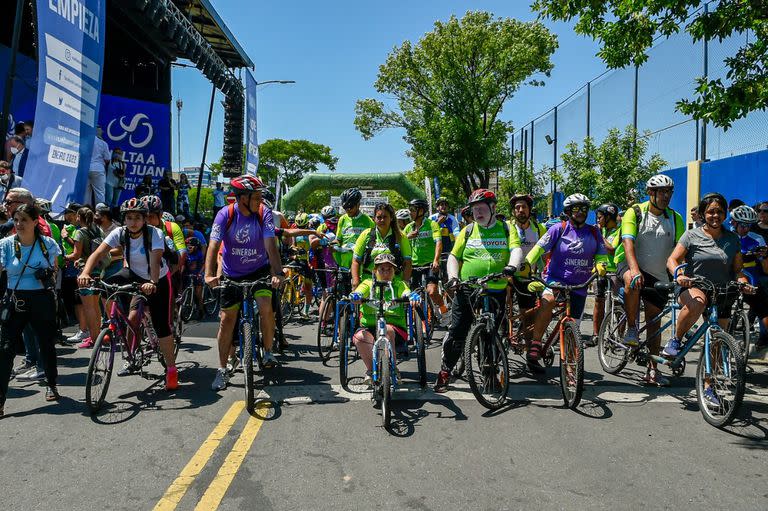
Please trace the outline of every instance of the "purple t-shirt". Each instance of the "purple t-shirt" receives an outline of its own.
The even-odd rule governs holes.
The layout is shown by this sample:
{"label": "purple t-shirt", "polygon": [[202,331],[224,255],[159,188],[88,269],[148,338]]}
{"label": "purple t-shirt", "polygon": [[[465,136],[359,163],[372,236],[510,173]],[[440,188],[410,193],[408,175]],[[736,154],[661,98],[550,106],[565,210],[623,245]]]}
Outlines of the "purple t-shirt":
{"label": "purple t-shirt", "polygon": [[218,212],[214,221],[210,236],[211,241],[222,241],[222,267],[224,275],[236,278],[243,277],[259,270],[269,264],[264,240],[276,237],[271,209],[263,207],[263,217],[260,223],[256,214],[248,216],[241,214],[238,207],[234,207],[234,219],[227,230],[230,207],[225,207]]}
{"label": "purple t-shirt", "polygon": [[[557,282],[568,285],[576,285],[581,284],[588,280],[594,266],[594,259],[596,255],[603,255],[607,253],[601,233],[596,227],[586,224],[576,229],[571,222],[567,222],[563,229],[562,222],[551,226],[542,238],[536,243],[546,252],[551,252],[551,257],[543,274],[545,282]],[[580,294],[586,293],[586,289],[579,290]]]}

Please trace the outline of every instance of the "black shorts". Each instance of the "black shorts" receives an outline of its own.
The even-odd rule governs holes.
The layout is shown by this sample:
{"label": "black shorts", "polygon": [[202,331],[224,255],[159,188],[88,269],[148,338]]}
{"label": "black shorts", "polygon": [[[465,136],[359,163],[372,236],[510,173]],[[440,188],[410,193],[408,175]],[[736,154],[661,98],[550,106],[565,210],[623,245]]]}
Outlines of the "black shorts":
{"label": "black shorts", "polygon": [[[238,308],[244,299],[242,288],[232,285],[227,285],[221,290],[220,299],[221,309],[225,310]],[[253,281],[263,279],[271,275],[271,269],[268,264],[256,271],[243,277],[226,277],[234,282]],[[272,289],[268,284],[255,286],[255,296],[271,297]]]}
{"label": "black shorts", "polygon": [[422,279],[426,284],[424,285],[433,284],[439,283],[438,276],[434,274],[431,267],[430,268],[420,269],[413,268],[411,276],[412,289],[418,287],[422,285]]}
{"label": "black shorts", "polygon": [[518,307],[523,310],[529,310],[535,308],[537,299],[537,294],[527,290],[527,284],[522,282],[517,279],[513,279],[512,286],[517,298]]}
{"label": "black shorts", "polygon": [[309,266],[308,262],[304,260],[296,260],[289,263],[288,267],[304,277],[306,279],[312,279],[314,272]]}
{"label": "black shorts", "polygon": [[[660,280],[641,269],[640,270],[644,280],[644,286],[641,292],[641,298],[654,306],[658,309],[663,309],[667,304],[669,297],[667,293],[655,289],[654,284]],[[620,264],[617,270],[617,274],[623,287],[624,278],[624,274],[629,270],[628,265],[624,264]]]}

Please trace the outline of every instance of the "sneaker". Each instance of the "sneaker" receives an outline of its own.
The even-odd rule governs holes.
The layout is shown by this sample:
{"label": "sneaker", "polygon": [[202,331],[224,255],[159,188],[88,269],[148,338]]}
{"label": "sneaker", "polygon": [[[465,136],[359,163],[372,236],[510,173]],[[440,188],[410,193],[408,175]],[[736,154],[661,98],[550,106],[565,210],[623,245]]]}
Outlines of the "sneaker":
{"label": "sneaker", "polygon": [[669,387],[670,383],[669,379],[664,376],[658,369],[649,369],[646,373],[642,380],[646,383],[651,385],[655,385],[659,387]]}
{"label": "sneaker", "polygon": [[238,355],[234,355],[229,358],[227,364],[226,368],[227,372],[230,376],[234,374],[240,366],[240,359],[236,356]]}
{"label": "sneaker", "polygon": [[265,351],[263,357],[263,366],[268,369],[274,368],[274,367],[278,365],[278,361],[277,360],[271,352],[267,351]]}
{"label": "sneaker", "polygon": [[373,384],[372,374],[371,371],[366,371],[366,372],[361,384],[362,385],[369,387],[371,387]]}
{"label": "sneaker", "polygon": [[41,381],[45,379],[45,374],[43,371],[39,371],[33,367],[33,368],[24,373],[18,375],[17,378],[18,381]]}
{"label": "sneaker", "polygon": [[178,387],[178,371],[176,366],[169,366],[166,371],[166,384],[165,388],[169,391],[176,390]]}
{"label": "sneaker", "polygon": [[122,367],[117,373],[118,377],[123,377],[128,376],[135,373],[138,369],[131,361],[125,360]]}
{"label": "sneaker", "polygon": [[229,376],[227,372],[226,368],[218,368],[215,378],[211,386],[212,391],[216,391],[225,390],[228,384],[229,380]]}
{"label": "sneaker", "polygon": [[86,349],[93,348],[94,344],[94,341],[90,338],[92,337],[87,337],[79,344],[77,344],[77,348],[82,349]]}
{"label": "sneaker", "polygon": [[60,400],[60,396],[55,386],[50,386],[46,388],[45,396],[45,400],[49,402],[56,401]]}
{"label": "sneaker", "polygon": [[703,397],[706,404],[709,408],[720,408],[721,404],[717,396],[714,391],[711,387],[707,387],[704,392]]}
{"label": "sneaker", "polygon": [[673,338],[667,343],[662,352],[663,355],[670,357],[675,357],[679,354],[680,348],[680,344],[679,340]]}
{"label": "sneaker", "polygon": [[70,344],[76,344],[88,337],[88,334],[84,331],[80,330],[71,336],[66,339],[66,342]]}
{"label": "sneaker", "polygon": [[584,346],[587,347],[594,347],[598,345],[598,335],[592,335],[588,340],[584,342]]}
{"label": "sneaker", "polygon": [[12,370],[12,375],[18,376],[19,375],[27,372],[31,369],[35,369],[35,364],[31,363],[25,359],[24,362]]}
{"label": "sneaker", "polygon": [[435,383],[433,388],[434,392],[439,393],[445,393],[448,389],[450,378],[450,372],[445,370],[441,370],[438,375]]}
{"label": "sneaker", "polygon": [[637,346],[639,343],[639,333],[637,327],[628,327],[625,334],[623,339],[624,343],[628,346]]}

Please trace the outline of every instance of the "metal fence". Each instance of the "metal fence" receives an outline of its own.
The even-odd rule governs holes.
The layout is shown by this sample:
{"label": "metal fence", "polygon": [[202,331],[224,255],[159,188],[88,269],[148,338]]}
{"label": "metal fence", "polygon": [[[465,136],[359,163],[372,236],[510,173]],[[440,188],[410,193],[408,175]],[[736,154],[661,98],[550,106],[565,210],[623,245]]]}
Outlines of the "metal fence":
{"label": "metal fence", "polygon": [[581,145],[585,137],[591,136],[598,145],[613,127],[622,131],[628,126],[634,126],[640,135],[648,131],[648,155],[657,153],[667,161],[669,168],[684,166],[690,161],[700,159],[718,159],[768,148],[768,111],[757,111],[742,119],[735,121],[727,131],[694,120],[675,110],[676,101],[694,96],[697,77],[721,78],[726,83],[725,57],[734,55],[739,48],[755,36],[750,32],[738,34],[721,41],[693,41],[689,34],[683,32],[662,41],[649,50],[649,59],[641,68],[630,67],[609,71],[588,82],[542,115],[528,122],[511,136],[512,152],[521,152],[524,163],[538,174],[562,171],[562,155],[567,152],[566,146],[572,141]]}

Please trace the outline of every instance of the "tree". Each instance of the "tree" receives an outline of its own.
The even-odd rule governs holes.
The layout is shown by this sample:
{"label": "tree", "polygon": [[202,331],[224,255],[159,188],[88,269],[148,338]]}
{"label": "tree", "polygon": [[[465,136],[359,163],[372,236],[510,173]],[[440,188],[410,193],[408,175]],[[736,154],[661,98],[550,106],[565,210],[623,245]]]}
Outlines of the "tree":
{"label": "tree", "polygon": [[587,195],[597,205],[608,202],[616,204],[623,209],[639,199],[644,192],[644,183],[653,175],[657,173],[668,164],[656,153],[646,159],[647,141],[646,136],[638,137],[631,125],[622,132],[616,128],[611,129],[601,144],[597,146],[591,137],[585,138],[581,148],[574,141],[566,146],[566,152],[562,156],[564,173],[562,190],[566,196],[573,193],[581,193]]}
{"label": "tree", "polygon": [[458,186],[456,192],[467,196],[474,188],[487,187],[492,172],[504,166],[510,157],[506,142],[512,130],[511,123],[499,119],[505,102],[525,83],[536,86],[543,85],[543,81],[531,78],[537,74],[548,76],[553,66],[549,58],[557,47],[557,38],[540,23],[498,18],[487,12],[468,12],[462,19],[453,16],[446,22],[436,22],[433,30],[415,44],[407,41],[392,51],[381,66],[374,86],[378,92],[396,99],[398,109],[389,109],[380,99],[357,100],[355,126],[366,141],[387,128],[401,128],[405,130],[404,140],[410,144],[409,156],[413,157],[417,168],[423,169],[424,175],[450,181],[453,175]]}
{"label": "tree", "polygon": [[602,45],[598,55],[610,68],[624,67],[630,64],[641,65],[648,59],[647,53],[657,35],[668,37],[684,29],[697,41],[704,39],[721,39],[750,29],[755,35],[734,54],[723,60],[728,68],[726,84],[720,79],[710,80],[699,77],[695,100],[680,100],[676,107],[683,113],[726,129],[736,120],[746,116],[749,112],[768,108],[768,25],[766,21],[768,5],[764,0],[723,0],[711,3],[711,10],[707,13],[701,6],[706,2],[697,0],[573,0],[566,2],[559,0],[535,0],[533,8],[545,16],[555,20],[569,21],[578,17],[575,27],[576,32],[600,40]]}
{"label": "tree", "polygon": [[514,194],[528,194],[534,197],[534,209],[540,214],[547,210],[546,184],[552,170],[544,166],[539,173],[534,172],[533,167],[524,163],[522,152],[518,151],[514,153],[513,165],[505,167],[499,175],[499,187],[497,211],[507,215],[511,215],[509,200]]}
{"label": "tree", "polygon": [[316,171],[323,165],[333,172],[339,159],[332,155],[330,147],[305,140],[294,140],[270,139],[259,145],[259,161],[258,174],[260,178],[266,182],[270,182],[280,175],[282,180],[290,187],[296,184],[305,174]]}

